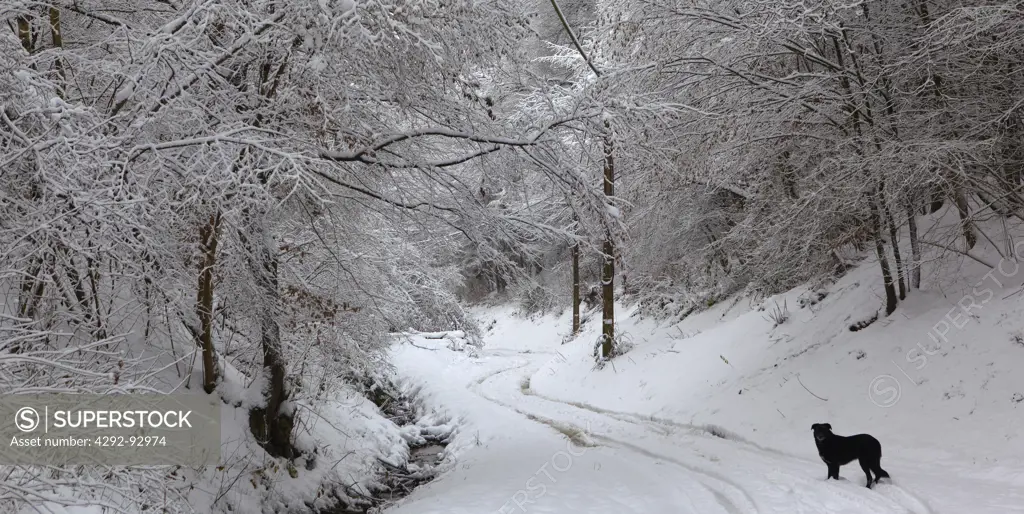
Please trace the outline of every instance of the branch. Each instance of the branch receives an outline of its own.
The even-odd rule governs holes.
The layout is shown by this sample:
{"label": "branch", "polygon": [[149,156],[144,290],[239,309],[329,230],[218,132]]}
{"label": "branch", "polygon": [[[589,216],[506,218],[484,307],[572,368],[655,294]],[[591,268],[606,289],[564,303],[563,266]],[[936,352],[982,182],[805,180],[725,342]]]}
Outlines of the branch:
{"label": "branch", "polygon": [[387,198],[380,194],[368,189],[341,181],[322,172],[314,169],[313,173],[334,184],[384,202],[397,207],[411,210],[415,210],[424,206],[455,213],[460,212],[456,209],[437,205],[427,202],[420,202],[413,204],[398,201]]}
{"label": "branch", "polygon": [[[506,146],[523,147],[532,145],[536,143],[537,137],[526,140],[522,140],[493,136],[486,136],[438,128],[431,128],[422,130],[395,134],[383,140],[354,152],[338,152],[324,149],[320,151],[321,157],[338,162],[363,162],[369,164],[375,164],[379,163],[372,156],[377,152],[397,143],[422,137],[437,136],[455,139],[462,139],[475,142]],[[480,155],[494,151],[499,148],[492,148],[491,150],[460,159],[464,162]],[[451,166],[453,161],[444,161],[438,164],[445,166]]]}
{"label": "branch", "polygon": [[[149,110],[149,114],[155,114],[171,102],[183,94],[202,77],[243,49],[248,48],[254,36],[260,35],[283,19],[288,12],[283,11],[276,14],[265,22],[251,34],[246,34],[238,38],[234,44],[213,61],[207,63],[196,70],[179,86],[171,93],[160,98]],[[124,104],[124,102],[115,107],[113,114],[117,113]]]}
{"label": "branch", "polygon": [[796,377],[801,386],[810,394],[816,398],[827,402],[828,400],[819,396],[812,392],[804,385],[800,379],[799,373],[798,375],[797,373]]}
{"label": "branch", "polygon": [[991,269],[995,269],[996,265],[991,264],[978,257],[972,255],[967,251],[962,251],[946,245],[930,242],[919,238],[919,242],[926,245],[939,248],[956,253],[966,256],[986,266]]}
{"label": "branch", "polygon": [[246,145],[256,144],[259,142],[230,137],[236,134],[249,131],[260,132],[260,129],[251,127],[239,127],[215,135],[170,141],[156,144],[138,145],[132,148],[128,153],[129,156],[127,161],[133,161],[140,156],[148,152],[157,152],[163,150],[180,148],[188,146],[201,145],[224,142]]}
{"label": "branch", "polygon": [[135,29],[131,25],[119,19],[104,14],[88,11],[79,6],[76,2],[69,2],[65,1],[60,3],[60,7],[94,20],[102,22],[112,26],[123,27],[130,30]]}
{"label": "branch", "polygon": [[599,78],[601,75],[598,69],[594,65],[584,51],[576,36],[569,26],[556,0],[550,0],[553,7],[562,25],[570,37],[577,50],[584,59],[587,64],[592,70]]}

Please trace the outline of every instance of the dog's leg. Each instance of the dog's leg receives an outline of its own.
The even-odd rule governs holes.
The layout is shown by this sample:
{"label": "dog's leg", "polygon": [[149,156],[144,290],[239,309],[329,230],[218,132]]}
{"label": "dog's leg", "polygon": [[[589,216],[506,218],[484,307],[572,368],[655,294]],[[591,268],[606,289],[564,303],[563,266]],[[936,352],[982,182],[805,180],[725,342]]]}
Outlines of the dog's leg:
{"label": "dog's leg", "polygon": [[885,478],[892,480],[888,473],[880,467],[879,460],[872,463],[871,468],[875,475],[875,483],[878,483],[880,479]]}
{"label": "dog's leg", "polygon": [[828,464],[828,475],[827,479],[834,479],[839,480],[839,465]]}
{"label": "dog's leg", "polygon": [[864,460],[859,460],[860,465],[865,474],[867,479],[866,483],[866,487],[871,488],[873,484],[873,480],[870,466],[868,461]]}

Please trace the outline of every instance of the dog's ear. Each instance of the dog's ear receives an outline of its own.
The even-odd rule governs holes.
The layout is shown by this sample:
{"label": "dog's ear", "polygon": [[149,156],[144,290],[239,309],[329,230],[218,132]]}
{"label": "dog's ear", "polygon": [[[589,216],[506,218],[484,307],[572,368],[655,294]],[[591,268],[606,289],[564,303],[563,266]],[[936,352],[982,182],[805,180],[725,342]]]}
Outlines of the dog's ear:
{"label": "dog's ear", "polygon": [[811,429],[816,431],[819,426],[819,424],[817,423],[813,424],[812,423]]}
{"label": "dog's ear", "polygon": [[827,430],[831,431],[832,429],[831,425],[827,423],[826,423],[822,425],[823,428]]}

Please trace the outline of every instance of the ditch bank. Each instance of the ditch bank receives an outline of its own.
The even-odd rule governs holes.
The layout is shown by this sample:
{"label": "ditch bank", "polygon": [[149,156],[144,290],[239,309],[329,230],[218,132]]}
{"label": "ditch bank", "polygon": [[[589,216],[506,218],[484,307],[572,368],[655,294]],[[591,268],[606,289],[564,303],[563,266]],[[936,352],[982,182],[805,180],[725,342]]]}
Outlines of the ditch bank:
{"label": "ditch bank", "polygon": [[439,475],[441,465],[447,456],[446,449],[454,432],[454,426],[447,417],[427,410],[419,399],[419,388],[405,390],[389,382],[383,388],[374,384],[367,397],[379,407],[383,415],[398,427],[408,450],[405,462],[391,462],[378,458],[379,469],[375,486],[370,487],[370,494],[362,494],[353,490],[346,490],[348,499],[339,499],[333,507],[316,511],[317,514],[380,514],[420,486],[431,481]]}

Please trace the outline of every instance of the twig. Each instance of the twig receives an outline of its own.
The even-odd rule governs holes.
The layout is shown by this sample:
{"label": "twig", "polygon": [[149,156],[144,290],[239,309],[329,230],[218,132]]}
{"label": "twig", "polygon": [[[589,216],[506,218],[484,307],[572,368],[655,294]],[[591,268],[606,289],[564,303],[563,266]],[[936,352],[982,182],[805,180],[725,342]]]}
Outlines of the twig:
{"label": "twig", "polygon": [[409,344],[417,348],[430,351],[436,351],[439,349],[433,349],[417,345],[411,341],[408,341]]}
{"label": "twig", "polygon": [[1019,294],[1023,291],[1024,291],[1024,285],[1023,285],[1015,291],[1003,297],[1002,300],[1006,300],[1012,296]]}
{"label": "twig", "polygon": [[972,259],[986,266],[991,269],[995,269],[996,266],[985,261],[973,255],[966,251],[962,251],[948,246],[931,242],[919,238],[919,242],[926,245],[935,247],[963,255]]}
{"label": "twig", "polygon": [[810,394],[815,397],[823,401],[828,401],[828,400],[819,396],[812,392],[804,385],[800,379],[799,373],[798,375],[797,373],[796,377],[801,386]]}
{"label": "twig", "polygon": [[354,453],[354,451],[350,451],[347,453],[335,462],[334,464],[330,469],[330,471],[333,471],[337,466],[341,462],[350,455]]}

